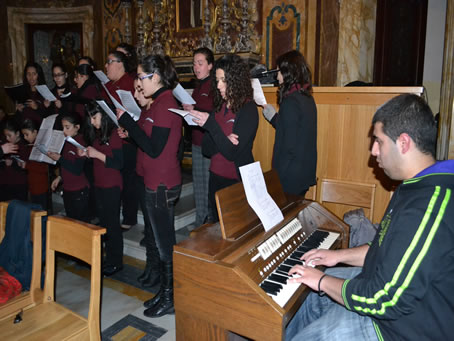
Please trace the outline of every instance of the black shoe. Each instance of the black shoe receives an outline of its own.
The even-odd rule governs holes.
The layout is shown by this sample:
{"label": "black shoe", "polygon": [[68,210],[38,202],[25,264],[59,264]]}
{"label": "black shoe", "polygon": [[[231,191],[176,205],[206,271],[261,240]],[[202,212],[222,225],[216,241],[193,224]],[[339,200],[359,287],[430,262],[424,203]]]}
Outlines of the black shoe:
{"label": "black shoe", "polygon": [[[172,262],[161,262],[161,284],[158,301],[155,305],[149,308],[144,311],[144,315],[151,318],[156,317],[160,317],[165,315],[174,313],[173,286],[173,266]],[[153,299],[149,300],[151,304],[155,296]],[[147,305],[148,300],[145,304]]]}
{"label": "black shoe", "polygon": [[111,276],[116,273],[122,270],[123,269],[123,265],[116,266],[112,265],[107,265],[103,267],[103,275],[106,276]]}
{"label": "black shoe", "polygon": [[149,308],[144,311],[144,315],[147,317],[152,318],[160,317],[169,314],[174,314],[175,312],[174,308],[173,301],[164,301],[166,302],[162,302],[154,307]]}
{"label": "black shoe", "polygon": [[160,300],[160,291],[158,291],[155,296],[148,300],[144,302],[144,307],[148,309],[147,310],[150,308],[152,308],[158,304]]}
{"label": "black shoe", "polygon": [[145,247],[146,246],[146,242],[145,237],[144,237],[140,240],[139,245]]}

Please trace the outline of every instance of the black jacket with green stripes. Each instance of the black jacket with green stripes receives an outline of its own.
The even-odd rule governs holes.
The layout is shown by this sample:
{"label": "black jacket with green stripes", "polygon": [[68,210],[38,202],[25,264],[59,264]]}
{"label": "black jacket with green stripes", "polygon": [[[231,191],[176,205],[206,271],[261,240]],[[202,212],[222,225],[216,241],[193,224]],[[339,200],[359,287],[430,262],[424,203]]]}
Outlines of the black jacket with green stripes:
{"label": "black jacket with green stripes", "polygon": [[398,187],[381,222],[379,231],[371,244],[365,260],[362,273],[355,278],[344,282],[342,293],[346,308],[372,318],[379,340],[446,340],[454,338],[454,192],[454,160],[447,160],[436,164],[422,175],[405,181]]}

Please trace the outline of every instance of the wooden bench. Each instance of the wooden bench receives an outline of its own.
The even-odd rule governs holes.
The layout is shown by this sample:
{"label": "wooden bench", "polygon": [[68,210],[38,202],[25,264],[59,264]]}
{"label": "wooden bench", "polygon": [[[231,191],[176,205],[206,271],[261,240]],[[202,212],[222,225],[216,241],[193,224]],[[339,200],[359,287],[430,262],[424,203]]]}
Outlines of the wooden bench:
{"label": "wooden bench", "polygon": [[[31,308],[23,311],[22,322],[14,324],[13,318],[0,320],[0,340],[100,340],[100,302],[101,280],[101,235],[105,233],[106,229],[65,217],[51,216],[47,220],[46,251],[46,270],[44,292],[44,299]],[[91,286],[88,318],[85,318],[55,302],[55,252],[63,253],[79,259],[91,265]]]}
{"label": "wooden bench", "polygon": [[[42,217],[46,215],[46,211],[32,211],[30,224],[31,232],[31,237],[33,244],[33,258],[32,273],[29,291],[24,291],[19,295],[11,299],[4,304],[0,305],[0,320],[11,315],[15,315],[23,309],[30,308],[43,299],[43,292],[40,285],[42,264]],[[3,239],[5,234],[7,209],[9,204],[8,202],[0,202],[0,243]]]}

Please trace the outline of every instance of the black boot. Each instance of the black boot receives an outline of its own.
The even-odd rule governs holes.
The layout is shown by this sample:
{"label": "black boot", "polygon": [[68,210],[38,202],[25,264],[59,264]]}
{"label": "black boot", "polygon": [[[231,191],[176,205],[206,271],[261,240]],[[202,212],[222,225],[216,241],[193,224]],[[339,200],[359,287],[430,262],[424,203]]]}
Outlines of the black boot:
{"label": "black boot", "polygon": [[174,313],[173,288],[173,266],[172,262],[162,262],[162,268],[161,287],[159,295],[159,302],[154,306],[145,310],[144,315],[148,317],[160,317],[165,315]]}
{"label": "black boot", "polygon": [[144,287],[152,287],[159,283],[160,275],[160,265],[159,252],[156,245],[153,233],[150,228],[145,227],[146,255],[146,266],[142,275],[137,278],[139,282]]}
{"label": "black boot", "polygon": [[148,309],[149,308],[155,307],[159,302],[160,301],[160,297],[161,289],[155,294],[155,296],[148,300],[144,302],[144,307]]}

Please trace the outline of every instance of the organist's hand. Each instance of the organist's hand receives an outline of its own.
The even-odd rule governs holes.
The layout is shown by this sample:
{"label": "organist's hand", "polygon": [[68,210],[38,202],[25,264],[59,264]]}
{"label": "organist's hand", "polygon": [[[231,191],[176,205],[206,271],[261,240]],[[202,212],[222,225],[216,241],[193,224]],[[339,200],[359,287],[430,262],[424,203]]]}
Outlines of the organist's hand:
{"label": "organist's hand", "polygon": [[319,249],[312,249],[304,254],[300,259],[307,263],[311,263],[313,266],[317,266],[321,265],[331,267],[336,265],[339,261],[337,256],[337,251],[333,250]]}
{"label": "organist's hand", "polygon": [[288,283],[302,283],[314,290],[318,292],[318,284],[321,277],[324,273],[321,271],[310,266],[299,265],[295,265],[289,270],[289,275],[297,275],[292,278],[288,279]]}

